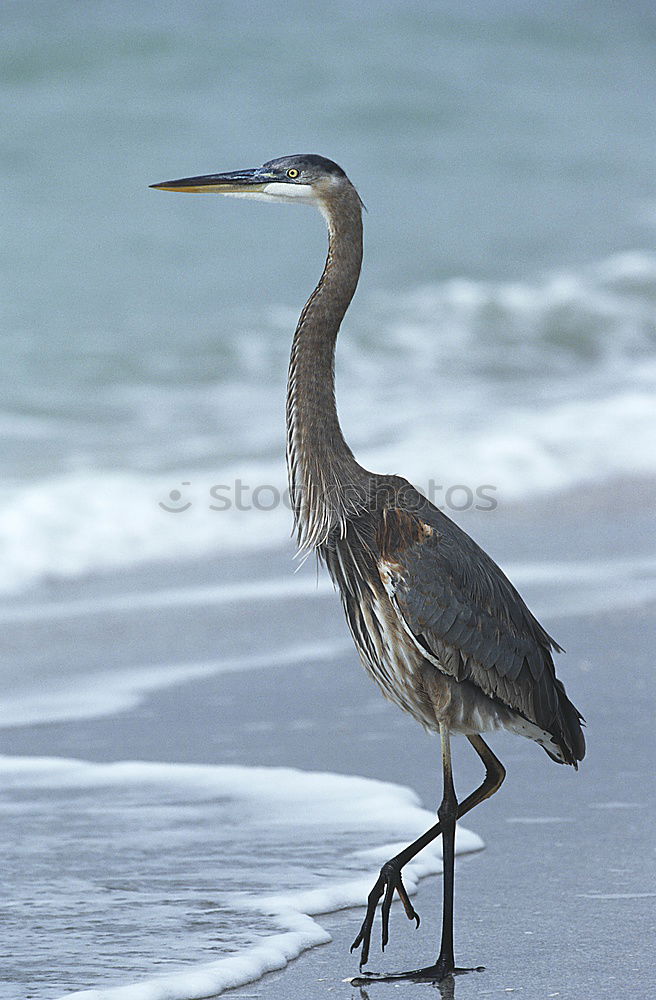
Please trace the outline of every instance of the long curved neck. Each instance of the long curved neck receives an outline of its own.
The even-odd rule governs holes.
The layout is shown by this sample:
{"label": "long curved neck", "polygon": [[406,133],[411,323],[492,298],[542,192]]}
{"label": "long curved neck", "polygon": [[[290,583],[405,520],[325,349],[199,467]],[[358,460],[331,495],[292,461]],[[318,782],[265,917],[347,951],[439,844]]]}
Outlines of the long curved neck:
{"label": "long curved neck", "polygon": [[329,247],[326,263],[319,283],[302,311],[292,344],[287,393],[287,461],[290,489],[299,544],[304,549],[320,546],[337,526],[344,531],[348,517],[355,512],[354,488],[360,481],[364,471],[356,461],[342,434],[335,403],[334,368],[335,343],[341,322],[356,289],[362,262],[362,225],[360,200],[354,188],[350,185],[325,203],[324,209],[329,231]]}

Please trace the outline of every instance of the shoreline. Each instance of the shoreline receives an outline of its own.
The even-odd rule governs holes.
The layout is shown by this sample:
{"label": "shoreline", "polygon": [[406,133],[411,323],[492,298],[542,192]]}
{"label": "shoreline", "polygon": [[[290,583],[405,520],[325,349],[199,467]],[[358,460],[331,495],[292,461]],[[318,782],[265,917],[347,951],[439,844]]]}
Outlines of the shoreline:
{"label": "shoreline", "polygon": [[[643,996],[653,972],[643,933],[651,918],[656,888],[647,871],[656,820],[655,804],[644,800],[645,776],[651,773],[650,727],[655,711],[650,642],[656,620],[655,601],[635,607],[546,619],[545,625],[569,652],[556,663],[571,698],[587,718],[588,755],[578,772],[555,765],[531,742],[504,733],[490,737],[493,748],[507,767],[508,777],[498,795],[467,817],[466,826],[484,839],[486,850],[459,863],[456,885],[456,957],[466,964],[486,964],[488,972],[457,979],[454,994],[462,1000],[516,988],[528,1000],[539,1000],[556,992],[582,1000],[604,1000],[624,990]],[[134,671],[136,664],[194,664],[251,658],[246,668],[187,675],[140,693],[131,704],[99,716],[13,726],[0,730],[0,753],[20,756],[278,766],[383,779],[413,788],[429,811],[439,802],[439,742],[384,699],[361,667],[350,644],[337,596],[328,591],[319,598],[292,592],[278,599],[191,603],[121,612],[15,623],[4,628],[15,680],[28,663],[47,700],[62,672],[81,681],[91,672],[102,686],[114,671]],[[504,549],[507,563],[575,560],[643,557],[648,509],[638,503],[626,519],[617,516],[628,505],[616,491],[601,507],[599,490],[570,503],[553,498],[538,512],[535,504],[468,528],[495,556]],[[163,567],[140,567],[137,572],[49,586],[48,601],[139,594],[165,588],[220,586],[292,577],[291,550]],[[364,912],[354,908],[319,918],[334,940],[301,956],[283,970],[226,994],[275,1000],[317,1000],[330,992],[349,998],[388,995],[393,983],[357,988],[342,981],[357,974],[357,960],[347,952]],[[422,880],[414,900],[423,922],[417,933],[394,904],[390,946],[383,959],[372,941],[372,969],[419,967],[432,961],[440,897],[439,879]],[[464,742],[455,740],[454,763],[458,794],[465,794],[480,781],[480,764]],[[538,605],[549,596],[550,588],[538,579],[521,591]],[[322,656],[303,660],[302,644],[327,645]],[[272,650],[291,649],[295,641],[302,653],[272,662]],[[617,953],[629,956],[620,976],[613,963]],[[316,580],[314,566],[301,571]],[[613,590],[611,577],[600,584]]]}
{"label": "shoreline", "polygon": [[[486,965],[486,973],[456,980],[456,996],[463,1000],[514,988],[531,1000],[558,993],[581,1000],[616,997],[621,989],[643,996],[652,975],[652,956],[643,932],[653,910],[656,885],[648,870],[656,808],[644,798],[645,775],[651,773],[649,730],[655,709],[648,638],[656,622],[656,606],[600,620],[598,616],[569,620],[561,629],[577,671],[567,676],[568,691],[587,716],[588,754],[578,773],[554,764],[532,743],[503,733],[491,737],[492,745],[508,769],[508,777],[498,795],[468,817],[467,827],[483,837],[487,849],[458,863],[456,918],[457,956],[466,963]],[[25,728],[15,752],[42,751],[46,745],[63,755],[64,743],[78,742],[78,758],[93,738],[97,759],[115,759],[118,744],[123,759],[219,762],[299,768],[382,778],[414,787],[429,810],[439,799],[439,749],[437,741],[382,699],[355,662],[336,664],[331,696],[321,670],[287,668],[255,671],[247,689],[240,674],[203,679],[155,694],[129,712],[85,725],[85,748],[74,723]],[[355,908],[318,918],[334,940],[301,956],[284,969],[226,995],[293,1000],[336,993],[350,998],[367,996],[343,981],[357,973],[357,961],[348,951],[364,912]],[[421,966],[430,960],[438,934],[439,879],[423,879],[413,901],[423,921],[416,932],[397,904],[393,907],[390,945],[383,957],[374,943],[370,967],[379,971]],[[457,789],[462,794],[480,780],[479,768],[463,741],[453,741]],[[615,671],[628,655],[633,666],[631,692],[641,700],[639,717],[630,696],[618,702]],[[617,950],[632,957],[619,976],[613,959]],[[394,984],[375,984],[376,996],[388,995]],[[260,693],[258,704],[247,709],[254,689]]]}

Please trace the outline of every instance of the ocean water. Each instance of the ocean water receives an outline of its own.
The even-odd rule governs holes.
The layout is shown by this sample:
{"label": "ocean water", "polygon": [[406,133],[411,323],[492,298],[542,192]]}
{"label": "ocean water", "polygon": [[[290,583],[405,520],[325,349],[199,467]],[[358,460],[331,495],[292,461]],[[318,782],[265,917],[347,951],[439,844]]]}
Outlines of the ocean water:
{"label": "ocean water", "polygon": [[[365,273],[338,345],[338,402],[346,434],[363,463],[409,476],[423,489],[459,487],[455,507],[487,485],[499,501],[627,475],[655,475],[656,334],[654,17],[647,5],[620,12],[605,3],[535,5],[516,1],[476,4],[390,2],[370,8],[287,3],[284,18],[269,18],[264,3],[200,3],[186,9],[98,2],[81,17],[76,3],[4,6],[2,92],[8,126],[3,151],[5,252],[0,263],[0,320],[3,334],[0,529],[4,590],[13,592],[39,580],[206,551],[281,543],[290,531],[282,460],[284,380],[290,339],[298,313],[320,273],[325,247],[323,223],[308,210],[152,192],[147,184],[173,176],[254,164],[287,151],[317,150],[342,162],[367,202]],[[224,510],[211,509],[215,487],[224,487]]]}

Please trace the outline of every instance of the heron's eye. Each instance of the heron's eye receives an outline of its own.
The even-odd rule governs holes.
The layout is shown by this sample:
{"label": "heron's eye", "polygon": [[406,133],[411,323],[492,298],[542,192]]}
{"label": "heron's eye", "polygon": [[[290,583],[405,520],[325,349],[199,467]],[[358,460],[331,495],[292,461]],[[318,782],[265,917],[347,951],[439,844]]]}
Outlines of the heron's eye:
{"label": "heron's eye", "polygon": [[287,176],[292,179],[296,179],[299,175],[299,170],[295,168],[291,168],[287,170]]}

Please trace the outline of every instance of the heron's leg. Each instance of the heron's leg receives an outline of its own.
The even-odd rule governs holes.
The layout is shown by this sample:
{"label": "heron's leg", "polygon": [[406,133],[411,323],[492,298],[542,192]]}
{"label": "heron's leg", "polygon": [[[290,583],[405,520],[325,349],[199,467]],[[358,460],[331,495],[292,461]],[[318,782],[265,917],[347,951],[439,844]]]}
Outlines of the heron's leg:
{"label": "heron's leg", "polygon": [[442,751],[443,781],[443,796],[438,811],[438,815],[442,829],[443,859],[443,900],[442,931],[440,952],[436,965],[436,974],[445,976],[453,972],[455,968],[453,936],[454,871],[455,859],[455,834],[458,805],[453,782],[449,730],[445,723],[440,723],[440,732]]}
{"label": "heron's leg", "polygon": [[[412,906],[402,881],[401,870],[408,863],[425,847],[436,839],[442,832],[442,824],[438,822],[406,848],[383,865],[378,878],[368,898],[366,914],[360,930],[351,947],[352,951],[361,945],[360,968],[368,962],[371,934],[378,902],[384,896],[382,911],[382,945],[383,951],[389,939],[389,915],[394,892],[398,892],[408,917],[419,925],[419,917]],[[505,777],[505,768],[479,735],[467,737],[485,765],[486,773],[483,783],[458,805],[457,812],[458,819],[497,791]]]}
{"label": "heron's leg", "polygon": [[484,781],[478,789],[462,802],[458,810],[458,818],[477,805],[494,794],[500,787],[506,776],[506,769],[480,735],[471,735],[467,737],[470,743],[480,757],[486,768],[486,775]]}

